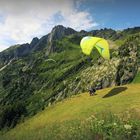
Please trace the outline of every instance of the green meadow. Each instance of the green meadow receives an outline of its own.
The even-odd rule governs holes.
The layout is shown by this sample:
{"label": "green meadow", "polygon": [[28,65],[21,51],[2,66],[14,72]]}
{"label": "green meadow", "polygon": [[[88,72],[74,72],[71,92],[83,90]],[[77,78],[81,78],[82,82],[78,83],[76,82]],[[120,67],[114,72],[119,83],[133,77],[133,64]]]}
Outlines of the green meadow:
{"label": "green meadow", "polygon": [[31,118],[26,119],[26,121],[20,123],[14,128],[10,130],[3,130],[0,134],[0,139],[3,140],[19,140],[67,140],[71,139],[78,140],[109,139],[129,140],[130,139],[140,139],[140,120],[139,122],[140,114],[140,84],[129,84],[129,85],[107,88],[100,90],[98,90],[94,96],[90,96],[86,93],[79,94],[66,99],[53,105],[52,105],[36,115]]}

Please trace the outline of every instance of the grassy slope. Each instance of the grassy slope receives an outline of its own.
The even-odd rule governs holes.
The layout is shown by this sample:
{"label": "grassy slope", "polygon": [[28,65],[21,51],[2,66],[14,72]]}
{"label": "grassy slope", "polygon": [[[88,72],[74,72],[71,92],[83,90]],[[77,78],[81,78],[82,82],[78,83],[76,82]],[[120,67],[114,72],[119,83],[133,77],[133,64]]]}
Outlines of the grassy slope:
{"label": "grassy slope", "polygon": [[[4,137],[1,138],[3,139],[7,139],[10,137],[11,140],[13,139],[14,140],[18,139],[20,140],[25,139],[23,140],[29,139],[34,140],[43,139],[45,135],[46,135],[49,128],[50,127],[58,123],[59,125],[64,123],[65,122],[70,122],[74,121],[75,122],[79,120],[84,120],[94,114],[98,112],[98,113],[104,111],[110,111],[114,113],[120,113],[128,110],[132,110],[137,109],[135,110],[140,111],[139,109],[140,105],[140,84],[130,84],[132,85],[127,85],[123,86],[125,90],[115,95],[105,98],[102,97],[106,95],[114,88],[108,88],[101,90],[97,91],[97,95],[95,96],[89,96],[88,93],[81,94],[74,96],[71,98],[63,100],[63,101],[51,106],[45,110],[39,113],[30,119],[19,125],[15,128],[6,133]],[[63,129],[68,126],[64,125]],[[117,91],[121,89],[119,88],[118,87]],[[114,92],[110,93],[111,94]]]}
{"label": "grassy slope", "polygon": [[135,77],[135,80],[134,78],[133,83],[140,83],[140,69]]}

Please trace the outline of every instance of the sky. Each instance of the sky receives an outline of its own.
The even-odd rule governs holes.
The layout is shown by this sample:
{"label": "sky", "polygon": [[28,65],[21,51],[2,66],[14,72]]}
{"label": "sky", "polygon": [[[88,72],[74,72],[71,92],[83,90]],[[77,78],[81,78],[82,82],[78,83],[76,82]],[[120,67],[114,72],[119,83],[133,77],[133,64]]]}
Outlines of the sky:
{"label": "sky", "polygon": [[83,30],[87,30],[87,31],[96,29],[107,28],[112,28],[116,30],[121,30],[129,27],[140,26],[140,0],[0,0],[0,52],[12,45],[26,43],[30,43],[33,37],[40,37],[47,34],[51,31],[53,27],[57,25],[61,25],[72,28],[78,31]]}

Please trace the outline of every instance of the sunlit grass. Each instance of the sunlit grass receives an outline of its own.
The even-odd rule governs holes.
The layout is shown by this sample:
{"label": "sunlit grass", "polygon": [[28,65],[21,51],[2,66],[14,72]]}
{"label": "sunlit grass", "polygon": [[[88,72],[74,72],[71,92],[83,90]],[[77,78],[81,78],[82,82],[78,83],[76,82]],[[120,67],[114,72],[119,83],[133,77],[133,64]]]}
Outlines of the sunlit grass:
{"label": "sunlit grass", "polygon": [[137,76],[136,74],[134,81],[133,79],[133,83],[140,83],[140,71],[138,71]]}

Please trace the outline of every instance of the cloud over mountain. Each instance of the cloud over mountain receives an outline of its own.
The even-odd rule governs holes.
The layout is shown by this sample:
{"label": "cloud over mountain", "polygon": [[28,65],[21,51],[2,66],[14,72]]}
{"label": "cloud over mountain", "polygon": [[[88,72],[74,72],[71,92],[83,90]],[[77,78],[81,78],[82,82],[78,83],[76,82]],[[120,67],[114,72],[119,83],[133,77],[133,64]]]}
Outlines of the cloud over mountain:
{"label": "cloud over mountain", "polygon": [[78,2],[73,0],[55,0],[51,1],[47,0],[39,0],[41,1],[35,0],[26,0],[22,1],[16,0],[5,0],[7,1],[2,0],[1,2],[0,0],[0,51],[8,47],[12,44],[28,42],[30,42],[33,37],[36,36],[40,37],[41,36],[48,33],[52,28],[54,26],[60,24],[71,27],[74,29],[79,30],[83,29],[87,30],[95,27],[98,26],[97,22],[95,21],[88,11],[84,11],[79,9],[78,7],[80,6],[81,2],[80,0]]}

